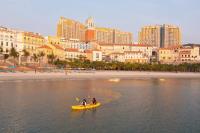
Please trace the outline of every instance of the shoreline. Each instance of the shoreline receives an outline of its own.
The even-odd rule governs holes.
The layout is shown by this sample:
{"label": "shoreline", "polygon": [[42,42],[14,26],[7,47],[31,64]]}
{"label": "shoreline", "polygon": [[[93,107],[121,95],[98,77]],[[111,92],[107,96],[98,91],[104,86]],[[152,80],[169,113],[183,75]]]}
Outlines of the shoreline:
{"label": "shoreline", "polygon": [[0,72],[0,81],[3,80],[18,80],[16,79],[26,80],[37,79],[35,80],[44,79],[86,79],[102,79],[119,78],[123,79],[127,78],[131,79],[131,78],[135,79],[133,78],[199,78],[200,80],[200,73],[196,73],[180,72],[177,73],[173,72],[148,72],[130,71],[98,71],[88,72],[78,71],[80,72],[75,72],[67,73],[67,76],[65,72],[56,72],[58,73],[52,72],[43,72],[45,73],[37,72],[35,75],[35,72],[30,72],[22,73],[24,72],[8,73],[4,73]]}

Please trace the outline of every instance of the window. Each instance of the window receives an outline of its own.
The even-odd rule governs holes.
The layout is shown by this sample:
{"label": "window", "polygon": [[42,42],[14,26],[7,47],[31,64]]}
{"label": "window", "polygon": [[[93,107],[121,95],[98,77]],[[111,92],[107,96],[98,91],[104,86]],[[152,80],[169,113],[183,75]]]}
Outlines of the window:
{"label": "window", "polygon": [[1,41],[1,46],[3,46],[3,41]]}
{"label": "window", "polygon": [[11,47],[13,47],[13,43],[11,43]]}
{"label": "window", "polygon": [[99,53],[96,53],[96,58],[99,58]]}
{"label": "window", "polygon": [[6,42],[6,46],[8,46],[8,42]]}

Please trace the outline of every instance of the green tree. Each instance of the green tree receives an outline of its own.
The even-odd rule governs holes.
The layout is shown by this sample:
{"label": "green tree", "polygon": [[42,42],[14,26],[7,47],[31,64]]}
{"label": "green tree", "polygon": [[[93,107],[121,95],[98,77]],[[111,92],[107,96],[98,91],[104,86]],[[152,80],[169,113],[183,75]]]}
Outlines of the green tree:
{"label": "green tree", "polygon": [[9,58],[9,54],[4,54],[4,61],[6,64],[6,60]]}
{"label": "green tree", "polygon": [[41,59],[43,63],[43,59],[45,55],[45,53],[43,52],[39,52],[37,56],[38,56],[39,60],[39,67],[41,63]]}
{"label": "green tree", "polygon": [[0,54],[3,54],[3,49],[4,48],[0,47]]}
{"label": "green tree", "polygon": [[53,53],[48,55],[47,54],[48,62],[49,64],[53,64],[53,63],[56,58],[56,57]]}
{"label": "green tree", "polygon": [[19,53],[17,52],[15,48],[11,48],[10,52],[10,56],[14,58],[14,66],[15,64],[16,58],[19,57]]}
{"label": "green tree", "polygon": [[30,53],[26,50],[24,48],[23,53],[24,57],[26,58],[26,62],[28,62],[28,58],[30,55]]}
{"label": "green tree", "polygon": [[32,57],[35,62],[39,61],[38,60],[38,58],[37,54],[34,53]]}

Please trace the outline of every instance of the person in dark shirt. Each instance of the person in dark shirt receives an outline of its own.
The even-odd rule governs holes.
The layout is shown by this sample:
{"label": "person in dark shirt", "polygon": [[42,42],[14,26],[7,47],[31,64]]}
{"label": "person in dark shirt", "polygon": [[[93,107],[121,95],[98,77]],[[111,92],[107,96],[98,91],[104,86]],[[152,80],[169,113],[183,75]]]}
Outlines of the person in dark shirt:
{"label": "person in dark shirt", "polygon": [[93,104],[97,104],[97,102],[95,98],[93,98],[92,101]]}

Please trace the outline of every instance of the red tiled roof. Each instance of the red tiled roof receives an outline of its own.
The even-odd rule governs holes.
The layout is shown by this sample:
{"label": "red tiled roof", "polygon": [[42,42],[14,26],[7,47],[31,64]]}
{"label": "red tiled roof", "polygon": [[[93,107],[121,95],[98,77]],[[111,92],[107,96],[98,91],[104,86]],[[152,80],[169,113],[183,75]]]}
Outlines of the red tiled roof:
{"label": "red tiled roof", "polygon": [[53,46],[57,49],[63,50],[64,52],[64,48],[60,47],[62,46],[56,45],[54,44]]}
{"label": "red tiled roof", "polygon": [[159,50],[174,50],[174,48],[159,48]]}
{"label": "red tiled roof", "polygon": [[94,51],[90,50],[86,50],[83,52],[88,53],[92,53]]}
{"label": "red tiled roof", "polygon": [[43,49],[48,49],[52,50],[52,48],[48,47],[50,46],[44,45],[40,47],[37,48],[41,49],[45,48]]}
{"label": "red tiled roof", "polygon": [[79,52],[78,49],[72,48],[68,48],[66,49],[65,50],[65,51],[70,52]]}
{"label": "red tiled roof", "polygon": [[191,54],[191,51],[180,51],[180,54]]}
{"label": "red tiled roof", "polygon": [[183,47],[179,45],[174,45],[174,46],[163,48],[159,48],[159,50],[172,50]]}
{"label": "red tiled roof", "polygon": [[182,47],[181,50],[187,49],[186,50],[190,49],[194,49],[190,47]]}
{"label": "red tiled roof", "polygon": [[98,45],[105,46],[134,46],[147,47],[152,47],[150,45],[140,44],[109,44],[105,43],[101,43]]}
{"label": "red tiled roof", "polygon": [[124,53],[112,53],[109,55],[124,55]]}
{"label": "red tiled roof", "polygon": [[142,51],[126,51],[123,53],[142,53]]}
{"label": "red tiled roof", "polygon": [[24,35],[27,36],[34,37],[42,39],[43,39],[45,38],[41,35],[37,33],[29,32],[24,32]]}

